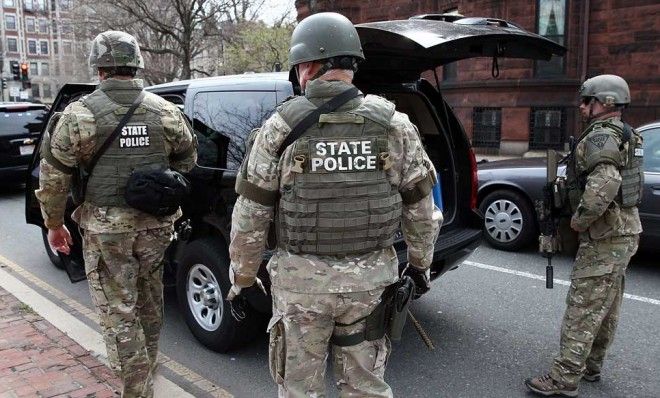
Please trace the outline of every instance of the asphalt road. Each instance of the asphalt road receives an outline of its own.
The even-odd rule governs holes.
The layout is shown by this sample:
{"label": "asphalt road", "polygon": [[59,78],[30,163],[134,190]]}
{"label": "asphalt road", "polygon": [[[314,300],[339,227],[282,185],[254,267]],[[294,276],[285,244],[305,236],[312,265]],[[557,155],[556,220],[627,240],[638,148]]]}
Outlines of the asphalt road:
{"label": "asphalt road", "polygon": [[[545,261],[531,250],[520,253],[501,252],[484,245],[476,250],[465,264],[436,281],[431,292],[412,305],[414,314],[427,330],[436,345],[436,351],[428,351],[411,326],[406,326],[403,342],[395,343],[385,377],[399,397],[532,397],[523,385],[523,379],[546,371],[558,349],[559,330],[567,287],[558,283],[553,290],[546,290],[543,282],[526,274],[544,274]],[[581,383],[580,397],[660,397],[660,345],[657,334],[660,329],[660,264],[652,253],[634,257],[627,274],[626,292],[636,297],[625,299],[619,328],[603,372],[603,381],[596,383]],[[238,397],[264,397],[277,395],[269,375],[265,336],[239,352],[220,354],[205,349],[190,334],[178,309],[175,295],[170,291],[166,298],[166,322],[161,341],[161,352]],[[86,282],[71,284],[63,271],[55,269],[46,257],[39,228],[25,224],[23,191],[19,188],[5,188],[0,194],[0,254],[82,305],[92,308]],[[567,257],[555,260],[555,279],[568,280],[572,263]],[[205,396],[188,381],[175,375],[166,375],[197,396]],[[42,288],[34,288],[62,306],[67,306]],[[329,396],[336,396],[329,382]]]}

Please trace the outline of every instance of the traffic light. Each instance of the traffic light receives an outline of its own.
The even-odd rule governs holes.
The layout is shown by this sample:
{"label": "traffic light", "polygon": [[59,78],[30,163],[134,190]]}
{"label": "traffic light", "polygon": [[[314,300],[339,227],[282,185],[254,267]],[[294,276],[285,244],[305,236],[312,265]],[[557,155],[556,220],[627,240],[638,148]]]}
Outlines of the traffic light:
{"label": "traffic light", "polygon": [[21,76],[20,66],[18,61],[11,61],[10,64],[11,73],[13,77],[14,80],[20,80]]}
{"label": "traffic light", "polygon": [[20,64],[21,74],[21,80],[25,81],[29,80],[29,75],[28,77],[29,71],[29,67],[28,63],[22,63]]}
{"label": "traffic light", "polygon": [[2,88],[3,90],[7,88],[7,79],[3,77],[1,80],[2,82]]}

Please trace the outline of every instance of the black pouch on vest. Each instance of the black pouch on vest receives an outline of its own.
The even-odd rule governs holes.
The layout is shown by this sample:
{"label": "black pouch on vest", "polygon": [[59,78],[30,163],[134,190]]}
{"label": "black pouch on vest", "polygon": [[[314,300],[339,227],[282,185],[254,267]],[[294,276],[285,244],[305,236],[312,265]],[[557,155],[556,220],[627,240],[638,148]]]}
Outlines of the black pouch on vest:
{"label": "black pouch on vest", "polygon": [[190,192],[190,184],[184,176],[172,169],[158,170],[148,169],[150,170],[137,170],[133,171],[128,180],[124,195],[127,204],[136,209],[155,216],[165,216],[174,214],[177,210],[184,202]]}

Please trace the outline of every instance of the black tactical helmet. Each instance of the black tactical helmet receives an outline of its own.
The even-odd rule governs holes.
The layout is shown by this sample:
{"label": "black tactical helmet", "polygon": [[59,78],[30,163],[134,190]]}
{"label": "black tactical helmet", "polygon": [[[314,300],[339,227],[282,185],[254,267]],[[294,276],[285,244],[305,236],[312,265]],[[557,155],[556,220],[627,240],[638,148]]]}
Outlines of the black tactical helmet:
{"label": "black tactical helmet", "polygon": [[592,97],[597,99],[600,103],[607,106],[620,105],[626,105],[630,103],[630,91],[627,82],[622,78],[616,75],[600,75],[586,80],[581,87],[579,93],[581,98],[588,98]]}
{"label": "black tactical helmet", "polygon": [[[325,12],[311,15],[299,23],[293,32],[289,52],[289,62],[292,67],[304,62],[316,61],[330,59],[365,60],[361,45],[361,43],[356,30],[350,20],[340,14],[331,12]],[[348,66],[344,69],[351,69],[351,64],[357,63],[344,61],[338,66]]]}

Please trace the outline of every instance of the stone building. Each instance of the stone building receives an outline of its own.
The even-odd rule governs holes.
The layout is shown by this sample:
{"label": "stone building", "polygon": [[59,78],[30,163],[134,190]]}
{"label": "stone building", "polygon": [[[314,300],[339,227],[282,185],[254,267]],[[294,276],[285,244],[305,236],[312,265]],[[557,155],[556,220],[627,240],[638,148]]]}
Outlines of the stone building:
{"label": "stone building", "polygon": [[[365,0],[358,2],[346,0],[296,0],[296,7],[299,20],[312,13],[327,11],[341,12],[355,23],[392,19],[403,19],[420,14],[458,13],[465,16],[484,16],[507,20],[566,46],[569,52],[563,57],[557,57],[547,62],[509,59],[499,61],[500,73],[498,79],[491,76],[492,59],[468,59],[437,69],[443,94],[461,120],[477,151],[498,154],[522,154],[529,150],[552,148],[564,149],[569,136],[579,134],[582,124],[577,110],[578,102],[577,93],[583,79],[605,73],[618,74],[627,80],[631,87],[632,103],[624,118],[633,126],[660,119],[660,3],[656,0],[457,0]],[[428,74],[429,80],[434,83],[433,73]]]}
{"label": "stone building", "polygon": [[[2,0],[1,16],[2,22],[0,32],[2,77],[7,79],[7,87],[3,92],[2,100],[6,101],[29,100],[50,103],[63,83],[74,80],[86,81],[89,77],[85,66],[76,61],[76,52],[77,44],[74,36],[73,25],[70,15],[73,5],[72,0]],[[13,80],[11,65],[12,61],[28,65],[29,84]],[[11,96],[21,91],[23,96]]]}

